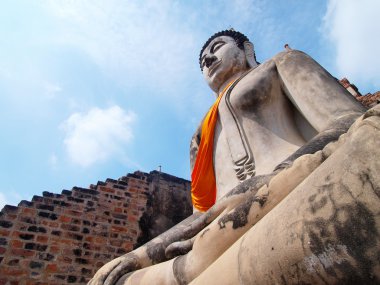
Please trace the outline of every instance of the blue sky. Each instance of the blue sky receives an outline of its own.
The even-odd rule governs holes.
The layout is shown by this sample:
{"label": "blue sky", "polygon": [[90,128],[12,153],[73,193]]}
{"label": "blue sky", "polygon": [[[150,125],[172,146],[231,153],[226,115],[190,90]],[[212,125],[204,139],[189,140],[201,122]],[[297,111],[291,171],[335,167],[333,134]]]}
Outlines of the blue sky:
{"label": "blue sky", "polygon": [[285,43],[296,49],[305,51],[317,60],[337,78],[346,77],[364,93],[380,90],[379,22],[377,18],[380,0],[347,0],[271,1],[267,0],[189,1],[55,0],[3,0],[0,11],[0,209],[5,203],[16,205],[19,201],[47,191],[58,193],[63,189],[70,189],[74,186],[86,187],[108,177],[117,178],[135,170],[150,171],[161,165],[164,172],[189,179],[189,143],[193,132],[215,98],[203,81],[198,64],[199,50],[208,37],[218,31],[231,27],[246,34],[254,44],[258,60],[263,62],[282,50]]}

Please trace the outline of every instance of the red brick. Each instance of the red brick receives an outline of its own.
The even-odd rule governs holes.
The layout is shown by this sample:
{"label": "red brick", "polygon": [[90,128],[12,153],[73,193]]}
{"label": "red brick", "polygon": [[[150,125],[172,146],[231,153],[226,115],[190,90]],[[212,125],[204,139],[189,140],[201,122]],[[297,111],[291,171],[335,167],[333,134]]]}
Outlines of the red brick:
{"label": "red brick", "polygon": [[27,250],[15,248],[12,248],[11,250],[11,254],[14,255],[25,257],[31,257],[35,255],[35,252],[31,250]]}
{"label": "red brick", "polygon": [[115,190],[111,188],[104,187],[100,187],[99,190],[104,192],[111,193],[115,193]]}
{"label": "red brick", "polygon": [[27,215],[30,216],[35,216],[36,212],[37,212],[36,209],[32,208],[23,208],[22,211],[22,213]]}
{"label": "red brick", "polygon": [[72,218],[71,217],[62,215],[62,216],[59,217],[59,221],[65,223],[70,223]]}
{"label": "red brick", "polygon": [[13,231],[12,235],[11,236],[16,238],[20,238],[19,237],[20,232],[18,231]]}
{"label": "red brick", "polygon": [[49,237],[47,236],[37,236],[37,242],[46,243],[48,242]]}
{"label": "red brick", "polygon": [[7,220],[13,220],[17,218],[17,215],[13,214],[7,214],[6,217]]}
{"label": "red brick", "polygon": [[64,212],[65,214],[77,217],[82,215],[82,212],[74,210],[70,210],[66,209]]}
{"label": "red brick", "polygon": [[133,216],[129,216],[128,219],[129,222],[137,222],[138,221],[137,217]]}
{"label": "red brick", "polygon": [[100,261],[96,263],[96,267],[99,268],[104,265],[104,263]]}
{"label": "red brick", "polygon": [[59,253],[60,251],[60,247],[59,246],[51,245],[50,248],[50,253]]}
{"label": "red brick", "polygon": [[71,264],[73,260],[67,256],[61,255],[60,255],[57,260],[58,260],[58,261],[60,264],[63,263]]}
{"label": "red brick", "polygon": [[10,231],[5,229],[0,229],[0,236],[1,236],[5,237],[10,235]]}
{"label": "red brick", "polygon": [[46,271],[49,273],[53,273],[58,272],[58,268],[57,264],[48,264],[46,267]]}
{"label": "red brick", "polygon": [[112,232],[127,232],[127,228],[123,227],[113,226],[111,228]]}
{"label": "red brick", "polygon": [[2,247],[0,247],[0,254],[4,254],[6,252],[6,248]]}
{"label": "red brick", "polygon": [[48,226],[49,224],[49,227],[53,228],[57,228],[59,225],[59,223],[57,222],[49,222]]}
{"label": "red brick", "polygon": [[23,248],[24,243],[21,241],[17,240],[13,240],[10,242],[10,246],[14,248]]}
{"label": "red brick", "polygon": [[124,248],[129,249],[133,248],[134,244],[132,242],[128,241],[124,241],[121,247]]}
{"label": "red brick", "polygon": [[121,247],[121,246],[123,242],[123,241],[118,239],[116,240],[110,240],[110,243],[112,246]]}
{"label": "red brick", "polygon": [[94,237],[93,236],[89,236],[85,238],[85,241],[88,242],[92,243],[94,241]]}
{"label": "red brick", "polygon": [[96,243],[106,244],[107,243],[107,239],[106,239],[102,237],[95,237],[94,240],[95,244]]}
{"label": "red brick", "polygon": [[21,269],[16,267],[8,267],[2,266],[0,269],[0,275],[5,276],[16,276],[25,275],[27,274],[26,270]]}

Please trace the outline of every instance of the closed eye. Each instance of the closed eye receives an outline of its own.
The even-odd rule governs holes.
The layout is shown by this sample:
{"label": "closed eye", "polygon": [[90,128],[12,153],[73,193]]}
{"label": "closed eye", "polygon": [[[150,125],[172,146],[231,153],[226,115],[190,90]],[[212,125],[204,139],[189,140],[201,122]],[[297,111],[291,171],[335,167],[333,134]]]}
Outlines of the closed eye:
{"label": "closed eye", "polygon": [[217,41],[219,42],[215,42],[212,46],[210,50],[213,54],[214,53],[221,47],[226,43],[223,41]]}

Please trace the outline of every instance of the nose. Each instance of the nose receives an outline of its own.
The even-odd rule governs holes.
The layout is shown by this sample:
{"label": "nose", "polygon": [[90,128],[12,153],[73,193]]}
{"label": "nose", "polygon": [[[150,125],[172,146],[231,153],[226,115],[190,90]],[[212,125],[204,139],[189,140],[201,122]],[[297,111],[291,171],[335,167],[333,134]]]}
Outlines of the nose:
{"label": "nose", "polygon": [[205,64],[208,69],[212,64],[213,62],[217,60],[218,59],[214,56],[209,56],[211,57],[206,57],[205,60]]}

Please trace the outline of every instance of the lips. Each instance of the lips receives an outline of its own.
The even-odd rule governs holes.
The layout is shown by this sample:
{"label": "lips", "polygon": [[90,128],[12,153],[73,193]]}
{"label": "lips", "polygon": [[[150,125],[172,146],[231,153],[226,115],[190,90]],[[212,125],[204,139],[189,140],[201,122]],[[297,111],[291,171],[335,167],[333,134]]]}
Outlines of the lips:
{"label": "lips", "polygon": [[208,76],[211,77],[214,73],[219,65],[220,65],[222,61],[220,58],[220,60],[212,64],[210,68],[209,69]]}

